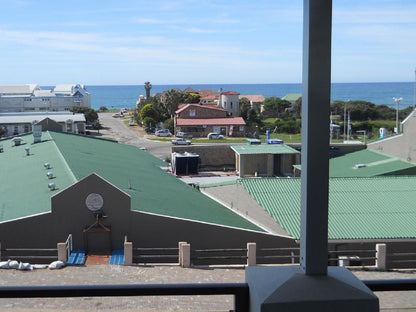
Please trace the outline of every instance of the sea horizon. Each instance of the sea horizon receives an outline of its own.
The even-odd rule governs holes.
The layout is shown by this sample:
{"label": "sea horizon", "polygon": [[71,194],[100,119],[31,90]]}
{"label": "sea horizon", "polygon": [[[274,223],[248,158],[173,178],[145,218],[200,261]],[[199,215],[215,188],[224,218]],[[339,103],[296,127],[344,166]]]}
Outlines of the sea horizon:
{"label": "sea horizon", "polygon": [[[358,100],[367,101],[379,105],[387,105],[391,107],[397,107],[392,97],[402,98],[399,105],[399,109],[403,109],[415,105],[415,82],[342,82],[331,84],[331,101],[354,101]],[[163,92],[173,88],[183,89],[190,87],[196,90],[205,89],[232,91],[238,92],[242,95],[262,95],[266,98],[275,96],[281,98],[290,93],[302,93],[302,83],[276,83],[256,84],[246,83],[244,84],[170,84],[156,85],[152,84],[151,95]],[[137,101],[141,95],[145,95],[144,83],[140,85],[85,85],[87,90],[91,95],[91,108],[98,109],[103,105],[109,109],[135,108]]]}

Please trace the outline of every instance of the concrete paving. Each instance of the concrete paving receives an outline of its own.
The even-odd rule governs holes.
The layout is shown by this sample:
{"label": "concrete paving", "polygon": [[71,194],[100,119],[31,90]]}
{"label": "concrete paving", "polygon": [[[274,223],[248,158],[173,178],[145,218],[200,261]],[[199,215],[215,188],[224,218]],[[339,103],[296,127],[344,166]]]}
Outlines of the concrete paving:
{"label": "concrete paving", "polygon": [[[43,285],[90,285],[121,284],[160,284],[183,283],[228,283],[245,281],[245,272],[244,267],[204,267],[184,268],[174,265],[140,266],[94,265],[87,265],[78,267],[66,267],[60,270],[38,270],[30,271],[0,270],[0,286]],[[98,311],[116,310],[121,311],[228,311],[233,308],[233,296],[179,296],[177,297],[105,297],[55,298],[5,299],[0,299],[0,311],[7,311],[85,311],[89,310]],[[380,297],[381,311],[416,311],[416,291],[406,292],[380,292],[375,294]],[[403,271],[381,272],[362,270],[352,270],[359,279],[395,279],[416,278],[416,271],[407,270]]]}

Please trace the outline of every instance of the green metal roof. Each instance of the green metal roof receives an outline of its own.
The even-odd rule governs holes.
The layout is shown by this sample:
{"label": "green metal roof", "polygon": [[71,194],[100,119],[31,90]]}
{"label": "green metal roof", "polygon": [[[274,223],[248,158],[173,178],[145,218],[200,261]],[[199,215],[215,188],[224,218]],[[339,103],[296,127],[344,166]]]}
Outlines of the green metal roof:
{"label": "green metal roof", "polygon": [[[333,240],[346,239],[395,239],[416,238],[415,226],[416,222],[416,177],[375,177],[371,178],[331,178],[329,182],[329,209],[328,238]],[[291,235],[296,239],[300,239],[300,192],[301,182],[300,178],[266,178],[256,179],[245,178],[238,181],[268,213]]]}
{"label": "green metal roof", "polygon": [[386,175],[416,175],[416,165],[412,163],[403,160],[399,158],[384,154],[373,150],[366,149],[335,157],[330,159],[330,177],[366,177]]}
{"label": "green metal roof", "polygon": [[[166,166],[166,163],[134,146],[119,144],[111,141],[70,134],[50,132],[43,132],[43,142],[31,145],[32,156],[26,156],[24,148],[28,144],[17,147],[11,147],[11,141],[0,141],[5,148],[5,152],[0,154],[0,161],[1,185],[8,185],[0,189],[0,222],[37,213],[50,211],[50,197],[70,185],[94,172],[130,195],[132,210],[142,211],[187,219],[261,231],[260,228],[162,170],[160,166]],[[42,165],[48,161],[52,166],[51,170],[56,177],[53,181],[57,187],[57,191],[49,191],[47,185],[51,180],[46,179],[46,171]],[[24,136],[26,142],[33,141],[33,135]]]}
{"label": "green metal roof", "polygon": [[290,93],[286,95],[282,98],[282,100],[286,100],[292,102],[290,101],[295,101],[299,99],[299,98],[303,96],[302,95],[301,93]]}
{"label": "green metal roof", "polygon": [[295,154],[300,153],[300,152],[284,144],[261,144],[257,145],[234,145],[230,147],[237,153],[241,155],[248,154]]}
{"label": "green metal roof", "polygon": [[[14,146],[13,142],[9,139],[1,140],[0,143],[3,146],[4,152],[0,153],[0,221],[10,220],[36,214],[50,211],[50,196],[76,182],[76,180],[48,132],[43,132],[41,143],[33,144],[33,135],[20,136],[24,140],[22,145]],[[53,192],[49,190],[48,183],[55,183],[57,190]],[[48,171],[52,172],[55,178],[49,180],[46,175]],[[46,170],[44,165],[47,162],[51,164],[51,170]],[[25,148],[29,148],[30,155],[26,156]]]}

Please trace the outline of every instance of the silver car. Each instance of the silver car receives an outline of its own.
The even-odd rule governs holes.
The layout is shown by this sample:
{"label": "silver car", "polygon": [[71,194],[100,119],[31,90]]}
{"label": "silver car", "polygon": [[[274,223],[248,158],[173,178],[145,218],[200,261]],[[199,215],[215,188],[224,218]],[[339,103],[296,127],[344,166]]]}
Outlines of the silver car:
{"label": "silver car", "polygon": [[192,142],[183,138],[178,138],[173,140],[172,139],[172,144],[177,145],[190,145],[191,143]]}

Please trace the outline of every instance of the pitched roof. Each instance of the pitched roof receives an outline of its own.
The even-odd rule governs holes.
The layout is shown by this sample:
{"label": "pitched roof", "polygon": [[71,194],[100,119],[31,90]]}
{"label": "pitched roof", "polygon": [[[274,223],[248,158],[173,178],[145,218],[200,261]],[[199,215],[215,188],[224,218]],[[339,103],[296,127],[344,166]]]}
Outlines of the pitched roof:
{"label": "pitched roof", "polygon": [[298,100],[298,99],[303,96],[302,95],[301,93],[289,93],[283,97],[282,100],[286,100],[290,102]]}
{"label": "pitched roof", "polygon": [[183,90],[183,92],[188,93],[197,93],[197,91],[191,87],[187,87],[187,88]]}
{"label": "pitched roof", "polygon": [[192,104],[183,104],[185,105],[180,105],[179,109],[174,112],[177,114],[178,114],[183,111],[190,107],[196,107],[199,109],[205,109],[221,111],[227,112],[227,110],[217,107],[215,104],[213,105]]}
{"label": "pitched roof", "polygon": [[[62,133],[48,132],[42,132],[42,142],[32,145],[33,139],[32,135],[21,136],[27,144],[13,147],[9,139],[0,141],[5,150],[0,156],[0,182],[2,186],[0,190],[0,222],[44,212],[50,212],[50,197],[65,188],[91,174],[96,173],[131,196],[131,204],[132,210],[144,211],[163,215],[248,229],[261,230],[255,225],[160,169],[166,163],[134,146],[120,144],[106,140],[94,139],[89,137]],[[56,185],[57,191],[49,191],[46,171],[43,166],[45,162],[49,162],[52,166],[51,170],[57,178],[52,180]],[[24,148],[30,146],[31,155],[27,156]]]}
{"label": "pitched roof", "polygon": [[240,95],[239,97],[240,101],[242,98],[246,98],[252,102],[255,103],[260,103],[264,102],[265,99],[263,95]]}
{"label": "pitched roof", "polygon": [[[372,178],[330,178],[329,183],[329,211],[328,238],[332,240],[347,239],[361,240],[366,239],[397,239],[416,238],[414,227],[416,223],[416,211],[414,207],[416,200],[416,177],[374,177]],[[300,196],[301,178],[269,178],[253,179],[245,178],[238,181],[253,197],[293,238],[300,239]]]}
{"label": "pitched roof", "polygon": [[226,118],[208,118],[204,119],[190,118],[177,118],[177,123],[176,121],[177,126],[195,126],[200,125],[205,126],[203,125],[210,126],[217,126],[221,125],[225,126],[230,125],[242,126],[245,125],[245,120],[241,117],[228,117]]}

